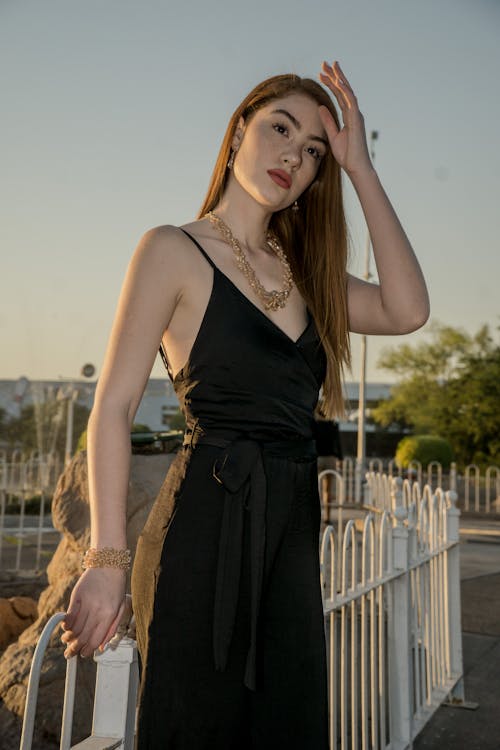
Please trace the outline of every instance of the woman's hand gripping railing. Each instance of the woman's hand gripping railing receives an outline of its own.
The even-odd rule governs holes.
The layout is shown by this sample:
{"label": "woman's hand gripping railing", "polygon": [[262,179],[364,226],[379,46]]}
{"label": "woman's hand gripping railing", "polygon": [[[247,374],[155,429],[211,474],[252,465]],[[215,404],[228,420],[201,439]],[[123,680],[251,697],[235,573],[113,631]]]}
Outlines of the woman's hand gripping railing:
{"label": "woman's hand gripping railing", "polygon": [[[132,750],[134,739],[137,695],[139,679],[135,633],[135,623],[130,594],[126,594],[125,608],[115,634],[101,651],[97,648],[93,653],[93,658],[97,665],[96,683],[91,736],[71,747],[71,735],[73,720],[78,654],[66,659],[66,675],[60,746],[60,750],[84,750],[89,747],[93,750],[120,748]],[[32,745],[39,683],[43,658],[53,632],[66,616],[66,612],[57,612],[48,620],[38,640],[33,656],[29,677],[20,744],[20,750],[31,750]]]}

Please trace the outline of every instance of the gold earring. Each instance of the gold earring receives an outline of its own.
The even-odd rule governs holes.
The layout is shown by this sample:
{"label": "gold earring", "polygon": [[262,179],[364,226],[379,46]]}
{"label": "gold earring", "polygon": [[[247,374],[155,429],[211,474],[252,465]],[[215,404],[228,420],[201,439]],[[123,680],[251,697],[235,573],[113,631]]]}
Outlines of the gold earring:
{"label": "gold earring", "polygon": [[294,204],[292,206],[292,210],[296,212],[297,211],[299,210],[299,206],[297,200],[295,200]]}

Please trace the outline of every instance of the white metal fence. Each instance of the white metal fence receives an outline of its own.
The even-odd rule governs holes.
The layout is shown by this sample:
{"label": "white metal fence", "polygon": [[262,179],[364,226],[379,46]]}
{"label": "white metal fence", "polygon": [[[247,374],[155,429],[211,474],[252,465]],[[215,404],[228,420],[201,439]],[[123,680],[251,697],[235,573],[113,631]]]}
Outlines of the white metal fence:
{"label": "white metal fence", "polygon": [[376,472],[368,472],[364,498],[367,508],[364,518],[348,519],[345,526],[329,524],[324,531],[321,550],[321,570],[329,660],[330,748],[364,748],[402,750],[408,747],[444,699],[463,700],[460,598],[459,543],[459,511],[456,506],[457,493],[427,486],[421,490],[417,484]]}
{"label": "white metal fence", "polygon": [[[483,514],[500,513],[500,467],[491,465],[482,470],[475,464],[467,465],[462,473],[458,472],[456,463],[452,461],[449,471],[445,471],[439,461],[432,461],[425,467],[418,461],[412,461],[406,470],[396,464],[395,458],[388,461],[380,458],[372,458],[367,461],[368,472],[386,473],[390,477],[409,477],[420,485],[427,484],[431,487],[457,491],[457,505],[462,511]],[[362,504],[362,473],[355,458],[347,456],[342,461],[336,460],[336,470],[342,479],[343,501],[338,500],[338,493],[333,493],[332,503]]]}
{"label": "white metal fence", "polygon": [[[44,567],[42,560],[44,553],[49,555],[48,549],[54,550],[54,529],[47,508],[63,466],[57,453],[42,455],[35,451],[28,455],[20,451],[16,450],[8,457],[5,451],[0,451],[0,569],[16,572],[37,571]],[[33,497],[37,498],[38,508],[37,513],[26,514],[26,503]]]}

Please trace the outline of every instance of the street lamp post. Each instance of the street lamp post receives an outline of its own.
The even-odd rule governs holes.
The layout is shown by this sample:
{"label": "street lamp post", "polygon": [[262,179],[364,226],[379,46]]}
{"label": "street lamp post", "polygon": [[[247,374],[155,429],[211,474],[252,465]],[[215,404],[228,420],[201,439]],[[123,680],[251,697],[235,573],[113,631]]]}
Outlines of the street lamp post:
{"label": "street lamp post", "polygon": [[[356,503],[361,503],[361,495],[362,479],[365,469],[366,445],[365,420],[366,384],[367,336],[363,334],[361,337],[361,359],[360,376],[358,396],[358,420],[357,443],[357,454],[355,478],[355,499]],[[365,252],[365,267],[363,279],[369,281],[371,277],[370,268],[370,260],[371,238],[367,229]],[[375,162],[375,156],[374,143],[378,136],[378,131],[372,130],[370,138],[370,149],[372,161]]]}
{"label": "street lamp post", "polygon": [[64,466],[66,466],[70,463],[73,453],[73,433],[74,411],[74,404],[78,396],[78,389],[71,384],[68,395],[66,431],[65,456]]}

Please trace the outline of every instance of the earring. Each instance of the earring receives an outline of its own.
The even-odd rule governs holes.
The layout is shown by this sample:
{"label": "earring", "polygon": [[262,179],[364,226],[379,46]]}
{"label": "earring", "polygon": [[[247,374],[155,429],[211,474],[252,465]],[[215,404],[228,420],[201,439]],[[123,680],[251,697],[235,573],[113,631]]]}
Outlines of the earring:
{"label": "earring", "polygon": [[296,212],[297,211],[299,210],[299,206],[297,200],[295,200],[294,204],[292,206],[292,210]]}
{"label": "earring", "polygon": [[227,163],[227,167],[230,169],[232,169],[234,163],[234,159],[235,151],[233,150],[232,149],[230,157]]}

